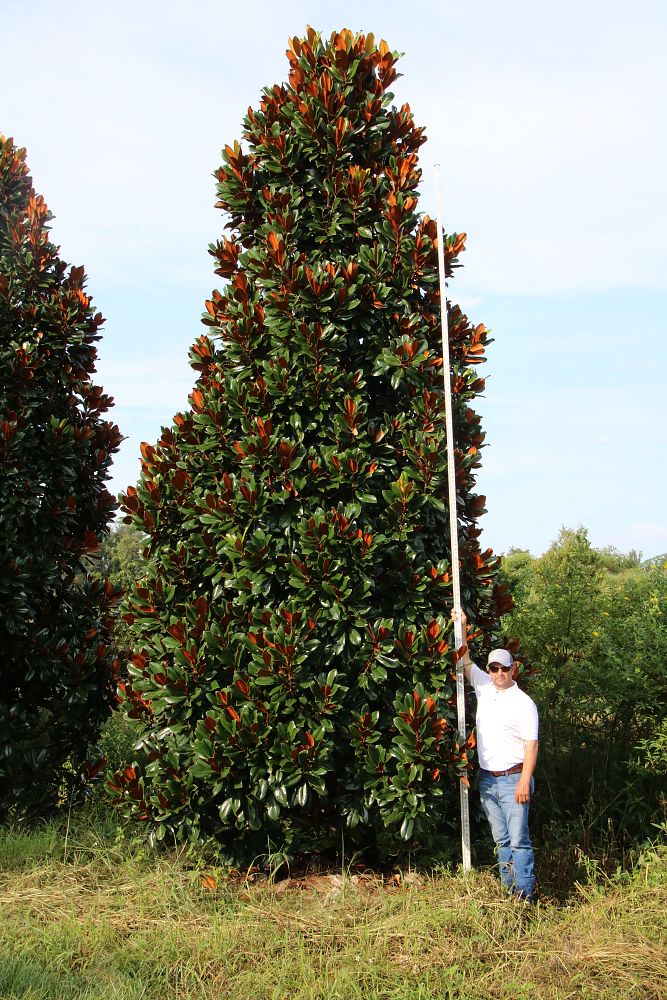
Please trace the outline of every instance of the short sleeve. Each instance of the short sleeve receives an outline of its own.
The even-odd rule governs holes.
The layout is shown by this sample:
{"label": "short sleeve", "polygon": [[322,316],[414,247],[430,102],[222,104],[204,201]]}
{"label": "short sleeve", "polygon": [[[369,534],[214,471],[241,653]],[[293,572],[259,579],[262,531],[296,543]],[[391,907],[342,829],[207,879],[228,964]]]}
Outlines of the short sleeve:
{"label": "short sleeve", "polygon": [[537,708],[534,702],[526,695],[522,708],[520,720],[520,735],[522,740],[527,741],[538,740],[539,730],[539,721]]}
{"label": "short sleeve", "polygon": [[490,677],[486,672],[482,670],[475,664],[473,663],[471,673],[471,680],[475,693],[477,694],[479,690],[492,682]]}

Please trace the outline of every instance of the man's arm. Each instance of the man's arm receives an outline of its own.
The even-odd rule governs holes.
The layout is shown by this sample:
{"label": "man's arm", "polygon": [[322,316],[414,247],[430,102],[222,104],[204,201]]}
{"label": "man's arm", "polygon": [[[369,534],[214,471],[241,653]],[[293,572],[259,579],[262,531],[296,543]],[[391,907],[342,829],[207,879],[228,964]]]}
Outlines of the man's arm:
{"label": "man's arm", "polygon": [[530,782],[536,765],[538,753],[538,740],[527,740],[525,743],[525,750],[523,767],[515,793],[515,798],[518,803],[528,803],[530,800]]}
{"label": "man's arm", "polygon": [[[472,668],[473,664],[469,654],[467,642],[467,617],[464,611],[461,610],[460,620],[461,620],[463,642],[465,651],[462,658],[465,680],[472,685]],[[451,616],[454,622],[457,616],[456,611],[452,609]]]}

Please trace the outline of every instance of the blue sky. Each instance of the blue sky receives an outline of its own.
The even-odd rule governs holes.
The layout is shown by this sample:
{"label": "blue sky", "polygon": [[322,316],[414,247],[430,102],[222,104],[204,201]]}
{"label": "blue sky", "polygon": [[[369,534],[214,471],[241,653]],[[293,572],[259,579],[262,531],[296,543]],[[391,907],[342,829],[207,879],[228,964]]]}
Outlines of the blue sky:
{"label": "blue sky", "polygon": [[542,553],[563,526],[585,525],[594,544],[641,550],[647,556],[667,551],[666,471],[667,143],[664,121],[667,92],[667,6],[661,0],[528,2],[524,0],[440,0],[412,6],[392,1],[324,3],[208,0],[93,3],[76,0],[5,0],[0,9],[0,130],[27,148],[34,183],[56,216],[52,230],[65,260],[86,266],[89,290],[108,321],[100,350],[99,381],[117,400],[113,415],[127,439],[114,467],[114,491],[137,481],[139,442],[152,440],[186,402],[193,380],[186,349],[199,333],[203,303],[216,283],[206,248],[223,230],[212,178],[222,146],[241,136],[241,120],[249,104],[256,106],[262,88],[286,78],[285,42],[310,24],[326,33],[340,27],[370,31],[404,53],[395,100],[409,103],[430,138],[422,150],[422,210],[434,214],[433,164],[441,162],[446,229],[469,233],[468,252],[449,294],[496,337],[484,369],[488,387],[479,405],[488,439],[478,486],[488,497],[483,542],[502,552],[514,545]]}

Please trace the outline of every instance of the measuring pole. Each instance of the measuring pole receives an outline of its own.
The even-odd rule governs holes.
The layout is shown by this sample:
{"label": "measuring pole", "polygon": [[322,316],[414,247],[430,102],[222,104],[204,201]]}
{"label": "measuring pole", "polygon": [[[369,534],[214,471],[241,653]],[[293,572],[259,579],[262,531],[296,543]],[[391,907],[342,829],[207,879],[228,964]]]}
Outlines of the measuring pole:
{"label": "measuring pole", "polygon": [[[448,493],[450,526],[453,603],[456,616],[454,623],[454,633],[456,649],[460,649],[465,642],[462,634],[458,534],[457,502],[450,364],[444,247],[444,235],[442,218],[440,178],[440,164],[435,164],[435,182],[437,225],[437,240],[440,294],[443,376],[446,410],[446,440],[448,475]],[[468,787],[460,780],[460,803],[463,869],[466,873],[471,870],[470,842],[469,805]],[[459,741],[462,746],[466,740],[464,672],[462,660],[457,660],[456,671],[457,706]]]}

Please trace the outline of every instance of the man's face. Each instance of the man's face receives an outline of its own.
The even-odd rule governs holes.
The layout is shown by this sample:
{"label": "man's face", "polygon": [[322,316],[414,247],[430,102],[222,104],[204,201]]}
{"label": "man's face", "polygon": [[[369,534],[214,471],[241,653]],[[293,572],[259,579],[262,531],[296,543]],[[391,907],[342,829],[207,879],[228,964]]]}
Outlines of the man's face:
{"label": "man's face", "polygon": [[488,671],[496,690],[505,690],[514,685],[513,674],[513,667],[505,671],[501,665],[497,663],[491,663],[488,667]]}

